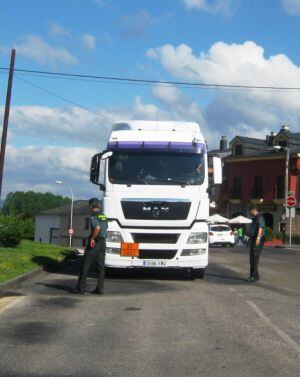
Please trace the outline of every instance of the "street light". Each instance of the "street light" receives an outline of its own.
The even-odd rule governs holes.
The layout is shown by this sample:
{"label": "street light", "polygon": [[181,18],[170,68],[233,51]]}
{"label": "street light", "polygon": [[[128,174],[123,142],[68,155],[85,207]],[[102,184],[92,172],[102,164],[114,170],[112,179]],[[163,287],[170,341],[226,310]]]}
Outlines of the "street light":
{"label": "street light", "polygon": [[[64,185],[70,190],[71,194],[71,203],[70,220],[70,230],[73,230],[73,209],[74,197],[72,188],[69,183],[58,180],[55,180],[55,183],[59,185]],[[72,247],[72,234],[73,233],[69,232],[69,247]]]}
{"label": "street light", "polygon": [[290,149],[287,145],[287,147],[284,147],[279,145],[275,145],[268,149],[272,150],[273,149],[277,151],[283,150],[286,152],[285,167],[285,196],[284,205],[286,208],[286,203],[285,203],[287,196],[288,198],[289,190],[289,169],[290,153]]}
{"label": "street light", "polygon": [[[284,202],[285,216],[287,216],[287,203],[286,203],[289,193],[289,169],[290,153],[290,149],[287,145],[286,147],[283,146],[276,145],[271,148],[278,151],[283,149],[286,153],[285,164],[285,195]],[[289,208],[289,246],[291,246],[292,238],[292,217],[291,208]]]}

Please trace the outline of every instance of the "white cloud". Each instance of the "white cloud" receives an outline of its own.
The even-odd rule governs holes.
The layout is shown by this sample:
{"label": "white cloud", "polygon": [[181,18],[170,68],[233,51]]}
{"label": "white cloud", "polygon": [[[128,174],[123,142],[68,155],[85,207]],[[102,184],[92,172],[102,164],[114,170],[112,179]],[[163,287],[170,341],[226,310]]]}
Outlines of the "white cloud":
{"label": "white cloud", "polygon": [[4,189],[5,193],[18,190],[51,191],[65,195],[69,195],[68,191],[63,194],[61,186],[57,187],[53,181],[57,179],[62,179],[68,182],[72,187],[77,198],[85,198],[100,191],[97,188],[89,183],[89,168],[91,156],[97,152],[97,149],[87,148],[41,147],[34,147],[30,146],[23,148],[17,148],[8,144],[7,150],[5,172]]}
{"label": "white cloud", "polygon": [[299,15],[300,13],[300,0],[281,0],[282,2],[283,7],[286,12],[293,15]]}
{"label": "white cloud", "polygon": [[[201,126],[210,143],[215,143],[219,135],[218,131],[213,132],[208,129],[202,110],[195,101],[187,97],[176,88],[160,85],[152,89],[153,98],[158,103],[144,102],[138,95],[134,100],[133,104],[123,107],[102,108],[95,110],[96,114],[77,107],[59,108],[52,108],[44,106],[11,106],[10,129],[13,133],[10,138],[5,166],[4,192],[19,190],[49,191],[60,193],[62,188],[52,184],[55,179],[64,179],[70,183],[74,189],[77,198],[87,198],[91,196],[99,195],[98,188],[90,184],[88,175],[91,156],[98,151],[105,149],[113,120],[145,119],[197,121]],[[31,144],[24,147],[19,146],[20,140],[22,145],[26,144],[24,140]],[[0,110],[0,118],[3,114],[3,106]],[[63,146],[50,146],[55,143]],[[32,146],[34,144],[39,145],[38,147]]]}
{"label": "white cloud", "polygon": [[222,13],[228,15],[233,11],[233,8],[235,4],[235,0],[182,0],[188,10],[192,10],[205,11],[211,13]]}
{"label": "white cloud", "polygon": [[76,65],[78,62],[77,58],[73,55],[65,48],[60,46],[56,46],[52,45],[45,41],[40,36],[36,35],[28,35],[24,37],[21,43],[15,45],[18,55],[20,55],[33,60],[42,65],[49,65],[56,66],[60,64],[69,65]]}
{"label": "white cloud", "polygon": [[63,37],[67,37],[71,36],[71,32],[67,29],[62,26],[56,22],[54,22],[49,25],[49,35],[54,37],[58,37],[62,36]]}
{"label": "white cloud", "polygon": [[88,33],[84,33],[86,34],[81,35],[80,39],[81,41],[81,43],[84,49],[88,51],[92,51],[95,50],[96,46],[96,37],[93,35]]}
{"label": "white cloud", "polygon": [[[268,86],[300,87],[300,68],[296,65],[283,53],[268,57],[264,56],[264,48],[250,41],[242,44],[227,44],[223,42],[214,43],[208,51],[196,55],[188,45],[183,44],[176,47],[169,45],[165,45],[159,48],[152,49],[147,52],[147,56],[153,59],[157,59],[166,71],[177,79],[202,83]],[[295,92],[253,91],[233,90],[215,92],[211,99],[203,109],[203,117],[210,130],[232,135],[236,132],[245,132],[253,134],[260,134],[265,133],[267,129],[278,130],[281,123],[289,122],[295,131],[300,119],[300,92]],[[169,93],[170,99],[175,93]]]}
{"label": "white cloud", "polygon": [[[13,141],[13,136],[17,135],[21,137],[33,138],[41,139],[40,143],[46,144],[48,141],[59,143],[67,142],[75,144],[86,145],[100,145],[99,141],[107,138],[114,115],[109,113],[106,109],[99,110],[99,116],[97,112],[90,112],[79,107],[53,108],[45,106],[12,106],[10,117],[11,129],[14,132],[11,138]],[[3,113],[3,106],[0,110],[1,117]],[[95,139],[95,135],[99,135],[99,139]]]}

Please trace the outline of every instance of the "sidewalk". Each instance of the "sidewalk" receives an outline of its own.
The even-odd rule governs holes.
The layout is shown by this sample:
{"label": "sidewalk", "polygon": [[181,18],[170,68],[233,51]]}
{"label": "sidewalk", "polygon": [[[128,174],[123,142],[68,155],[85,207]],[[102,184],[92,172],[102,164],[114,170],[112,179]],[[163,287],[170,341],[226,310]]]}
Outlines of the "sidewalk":
{"label": "sidewalk", "polygon": [[279,245],[275,245],[276,248],[291,250],[299,250],[300,252],[300,245],[298,244],[299,245],[295,244],[292,244],[291,246],[287,244],[283,245],[283,244]]}

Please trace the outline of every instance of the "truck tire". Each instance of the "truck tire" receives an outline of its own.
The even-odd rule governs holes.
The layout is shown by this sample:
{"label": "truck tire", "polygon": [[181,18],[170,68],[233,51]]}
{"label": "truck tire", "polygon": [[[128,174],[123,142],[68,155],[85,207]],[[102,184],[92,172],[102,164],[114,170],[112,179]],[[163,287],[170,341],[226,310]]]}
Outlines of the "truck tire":
{"label": "truck tire", "polygon": [[201,269],[194,269],[193,271],[193,275],[195,279],[203,279],[205,274],[205,268]]}

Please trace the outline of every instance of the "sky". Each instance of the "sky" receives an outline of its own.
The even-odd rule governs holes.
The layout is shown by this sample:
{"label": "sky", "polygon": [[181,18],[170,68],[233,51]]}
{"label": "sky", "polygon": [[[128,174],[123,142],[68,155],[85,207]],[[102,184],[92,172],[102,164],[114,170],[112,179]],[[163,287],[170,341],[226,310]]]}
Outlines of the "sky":
{"label": "sky", "polygon": [[[300,0],[64,0],[0,0],[0,67],[8,67],[11,48],[16,48],[16,68],[33,70],[106,76],[216,84],[293,87],[300,87]],[[135,119],[181,120],[198,122],[211,149],[217,146],[221,135],[226,135],[229,141],[236,135],[263,137],[271,131],[278,131],[282,124],[289,124],[293,131],[300,132],[300,91],[240,90],[225,90],[179,87],[172,85],[146,85],[60,78],[15,72],[3,187],[3,196],[12,191],[21,190],[47,191],[68,196],[67,188],[53,184],[54,180],[63,180],[71,185],[77,198],[86,198],[100,194],[98,188],[89,183],[89,165],[92,154],[104,150],[113,121]],[[2,123],[8,74],[0,69],[0,122]]]}

